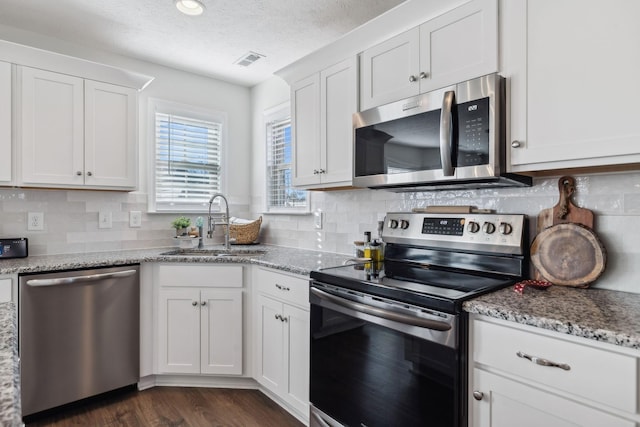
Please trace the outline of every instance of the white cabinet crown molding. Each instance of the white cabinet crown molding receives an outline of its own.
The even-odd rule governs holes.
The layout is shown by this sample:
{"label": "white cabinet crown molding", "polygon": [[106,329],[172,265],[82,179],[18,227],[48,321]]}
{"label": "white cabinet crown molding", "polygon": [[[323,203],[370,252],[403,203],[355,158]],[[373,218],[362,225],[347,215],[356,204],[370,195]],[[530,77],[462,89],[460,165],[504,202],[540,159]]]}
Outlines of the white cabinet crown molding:
{"label": "white cabinet crown molding", "polygon": [[154,77],[132,71],[74,57],[7,41],[0,39],[0,60],[12,63],[69,75],[136,89],[140,91],[153,81]]}

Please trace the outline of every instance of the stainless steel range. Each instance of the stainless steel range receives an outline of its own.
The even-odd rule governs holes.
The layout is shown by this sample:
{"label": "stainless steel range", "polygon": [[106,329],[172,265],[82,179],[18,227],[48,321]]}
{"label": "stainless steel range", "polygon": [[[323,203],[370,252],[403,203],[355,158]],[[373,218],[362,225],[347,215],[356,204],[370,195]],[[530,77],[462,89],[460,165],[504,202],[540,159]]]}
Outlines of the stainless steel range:
{"label": "stainless steel range", "polygon": [[382,236],[386,245],[383,263],[365,261],[311,272],[311,323],[310,426],[406,427],[413,426],[459,427],[467,425],[467,316],[462,310],[462,303],[468,299],[512,284],[527,275],[527,218],[523,215],[474,214],[388,213],[385,220]]}

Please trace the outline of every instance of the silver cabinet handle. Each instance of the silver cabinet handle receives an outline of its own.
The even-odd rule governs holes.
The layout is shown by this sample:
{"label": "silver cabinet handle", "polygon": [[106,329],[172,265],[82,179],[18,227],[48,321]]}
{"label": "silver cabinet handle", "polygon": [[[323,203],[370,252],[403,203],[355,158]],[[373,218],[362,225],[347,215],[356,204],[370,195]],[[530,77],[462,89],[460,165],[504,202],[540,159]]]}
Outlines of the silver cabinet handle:
{"label": "silver cabinet handle", "polygon": [[290,291],[290,288],[288,287],[277,284],[275,284],[276,288],[280,290],[286,291]]}
{"label": "silver cabinet handle", "polygon": [[198,302],[197,301],[193,301],[192,303],[192,307],[193,305],[194,307],[198,305]]}
{"label": "silver cabinet handle", "polygon": [[517,148],[521,147],[521,142],[519,141],[513,141],[511,144],[512,148]]}
{"label": "silver cabinet handle", "polygon": [[441,113],[440,126],[440,152],[442,168],[444,176],[453,176],[454,172],[452,164],[453,140],[453,134],[452,130],[453,126],[453,118],[452,111],[455,95],[455,91],[447,91],[444,95]]}
{"label": "silver cabinet handle", "polygon": [[484,396],[483,393],[483,392],[475,390],[472,394],[474,399],[478,401],[482,400]]}
{"label": "silver cabinet handle", "polygon": [[127,270],[123,271],[115,272],[80,276],[66,277],[50,279],[36,279],[28,280],[26,284],[33,287],[63,285],[72,284],[80,282],[91,282],[114,278],[122,278],[131,276],[136,274],[136,270]]}
{"label": "silver cabinet handle", "polygon": [[417,78],[413,75],[412,74],[409,78],[409,82],[411,82],[412,83],[417,81]]}
{"label": "silver cabinet handle", "polygon": [[538,365],[552,367],[556,367],[567,371],[571,369],[570,365],[562,363],[558,363],[542,358],[534,356],[529,355],[520,351],[519,350],[516,354],[518,357],[526,359]]}
{"label": "silver cabinet handle", "polygon": [[451,325],[440,321],[416,317],[390,311],[380,308],[370,306],[336,296],[316,288],[312,287],[309,291],[320,298],[341,306],[360,312],[368,314],[385,319],[409,325],[421,327],[438,331],[447,331],[451,329]]}
{"label": "silver cabinet handle", "polygon": [[424,72],[422,72],[419,74],[419,78],[421,79],[425,79],[429,77],[428,73]]}

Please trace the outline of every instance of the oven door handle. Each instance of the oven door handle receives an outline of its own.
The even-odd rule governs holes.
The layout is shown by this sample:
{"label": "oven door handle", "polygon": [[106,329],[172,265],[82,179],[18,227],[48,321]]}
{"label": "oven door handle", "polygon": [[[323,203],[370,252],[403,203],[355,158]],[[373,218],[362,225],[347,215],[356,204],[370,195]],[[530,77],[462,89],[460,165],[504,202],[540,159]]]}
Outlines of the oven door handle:
{"label": "oven door handle", "polygon": [[376,307],[363,304],[340,297],[312,287],[309,291],[319,298],[333,303],[349,309],[378,317],[388,320],[394,321],[408,325],[440,331],[447,331],[451,329],[451,325],[445,322],[417,317],[394,312]]}

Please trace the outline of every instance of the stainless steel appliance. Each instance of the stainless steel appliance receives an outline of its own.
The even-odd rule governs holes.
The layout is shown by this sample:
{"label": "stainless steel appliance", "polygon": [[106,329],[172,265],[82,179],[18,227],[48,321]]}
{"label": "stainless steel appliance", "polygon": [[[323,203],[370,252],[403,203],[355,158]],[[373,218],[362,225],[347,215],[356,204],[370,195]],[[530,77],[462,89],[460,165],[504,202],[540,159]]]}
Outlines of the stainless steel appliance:
{"label": "stainless steel appliance", "polygon": [[486,76],[417,96],[354,114],[354,185],[359,187],[382,188],[397,191],[414,191],[425,189],[481,188],[492,186],[531,186],[531,177],[506,173],[505,110],[505,79],[495,74]]}
{"label": "stainless steel appliance", "polygon": [[136,383],[139,379],[139,266],[128,266],[19,276],[19,348],[21,363],[21,394],[23,417],[71,402]]}
{"label": "stainless steel appliance", "polygon": [[386,216],[382,236],[386,244],[384,263],[364,262],[312,271],[310,292],[311,312],[310,426],[408,427],[412,426],[461,427],[467,425],[467,317],[461,308],[464,300],[509,285],[526,275],[527,221],[524,215],[390,213]]}

